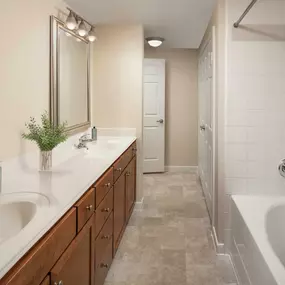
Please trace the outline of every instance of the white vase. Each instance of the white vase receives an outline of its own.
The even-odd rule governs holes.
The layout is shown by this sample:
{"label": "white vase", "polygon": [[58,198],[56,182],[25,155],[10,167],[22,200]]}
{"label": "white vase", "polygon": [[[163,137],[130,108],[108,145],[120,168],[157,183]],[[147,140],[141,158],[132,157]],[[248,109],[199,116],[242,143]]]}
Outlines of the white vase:
{"label": "white vase", "polygon": [[41,151],[40,154],[40,171],[50,171],[52,167],[52,151]]}

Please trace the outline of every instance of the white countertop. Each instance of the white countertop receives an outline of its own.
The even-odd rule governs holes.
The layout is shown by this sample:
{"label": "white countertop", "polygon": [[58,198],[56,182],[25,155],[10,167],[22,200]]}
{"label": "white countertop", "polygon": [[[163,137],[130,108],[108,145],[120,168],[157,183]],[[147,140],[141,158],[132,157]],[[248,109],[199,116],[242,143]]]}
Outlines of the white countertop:
{"label": "white countertop", "polygon": [[4,276],[29,249],[59,220],[88,189],[114,162],[136,139],[134,136],[110,137],[98,137],[98,141],[94,142],[88,144],[89,150],[81,149],[76,149],[72,146],[78,139],[78,135],[71,138],[65,143],[57,147],[53,152],[53,168],[51,172],[39,172],[39,153],[30,153],[9,161],[2,162],[3,173],[2,190],[1,194],[5,194],[18,193],[39,193],[46,197],[49,201],[49,205],[41,207],[36,214],[34,219],[17,235],[0,244],[0,279]]}

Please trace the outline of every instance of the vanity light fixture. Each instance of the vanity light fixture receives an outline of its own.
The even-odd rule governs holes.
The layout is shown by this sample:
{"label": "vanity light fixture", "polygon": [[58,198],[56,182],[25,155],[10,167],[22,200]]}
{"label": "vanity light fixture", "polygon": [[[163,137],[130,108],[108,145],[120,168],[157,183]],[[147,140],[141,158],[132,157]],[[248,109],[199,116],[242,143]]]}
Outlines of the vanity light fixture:
{"label": "vanity light fixture", "polygon": [[92,26],[88,34],[87,38],[90,42],[94,42],[97,38],[95,34],[94,29]]}
{"label": "vanity light fixture", "polygon": [[160,37],[147,37],[146,40],[151,47],[158,47],[162,45],[162,44],[165,40],[164,38]]}
{"label": "vanity light fixture", "polygon": [[71,10],[67,18],[66,22],[66,26],[69,30],[73,30],[76,29],[77,25],[77,22],[74,15],[72,11]]}
{"label": "vanity light fixture", "polygon": [[85,37],[87,34],[88,33],[84,22],[82,19],[78,27],[78,32],[77,30],[78,34],[82,37]]}
{"label": "vanity light fixture", "polygon": [[89,42],[93,42],[97,39],[94,30],[94,26],[80,16],[72,10],[71,9],[67,7],[67,8],[70,12],[66,20],[65,24],[68,29],[75,32],[80,36],[86,38]]}

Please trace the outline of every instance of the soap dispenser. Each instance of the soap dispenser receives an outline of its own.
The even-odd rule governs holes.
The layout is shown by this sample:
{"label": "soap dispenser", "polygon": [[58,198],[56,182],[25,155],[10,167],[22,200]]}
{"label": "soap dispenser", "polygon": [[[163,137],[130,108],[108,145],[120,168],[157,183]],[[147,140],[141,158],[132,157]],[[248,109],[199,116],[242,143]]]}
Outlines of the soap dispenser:
{"label": "soap dispenser", "polygon": [[95,126],[92,128],[92,140],[95,141],[97,140],[97,130]]}

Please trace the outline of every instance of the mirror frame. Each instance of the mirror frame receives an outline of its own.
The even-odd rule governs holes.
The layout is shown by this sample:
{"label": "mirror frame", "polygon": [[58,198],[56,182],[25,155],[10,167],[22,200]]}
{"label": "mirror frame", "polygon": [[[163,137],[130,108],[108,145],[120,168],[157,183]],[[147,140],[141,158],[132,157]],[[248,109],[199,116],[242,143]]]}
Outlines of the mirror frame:
{"label": "mirror frame", "polygon": [[91,117],[90,102],[90,43],[89,41],[70,30],[65,27],[65,23],[56,17],[54,16],[50,16],[50,102],[49,106],[50,112],[50,119],[53,124],[58,125],[60,122],[60,113],[59,115],[60,107],[59,80],[59,28],[69,33],[73,36],[81,40],[87,44],[87,100],[87,122],[82,122],[72,126],[67,126],[66,130],[69,132],[74,131],[79,131],[83,129],[91,126],[91,122],[90,117]]}

